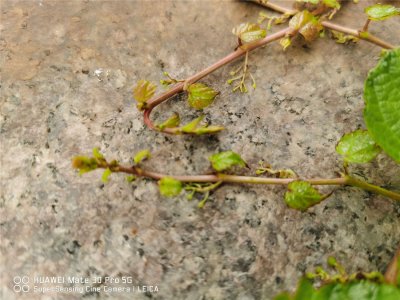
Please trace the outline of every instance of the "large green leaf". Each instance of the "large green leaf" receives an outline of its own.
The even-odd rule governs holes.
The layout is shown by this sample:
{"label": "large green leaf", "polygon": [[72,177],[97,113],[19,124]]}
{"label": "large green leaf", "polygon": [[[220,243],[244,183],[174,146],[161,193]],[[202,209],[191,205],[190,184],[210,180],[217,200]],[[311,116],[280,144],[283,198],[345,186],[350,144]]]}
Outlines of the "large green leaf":
{"label": "large green leaf", "polygon": [[288,190],[285,194],[285,201],[288,206],[294,209],[303,211],[314,205],[318,204],[326,198],[326,196],[320,194],[310,183],[303,181],[294,181],[288,184]]}
{"label": "large green leaf", "polygon": [[218,93],[218,92],[204,84],[200,83],[196,83],[190,85],[187,90],[189,95],[188,100],[190,106],[196,109],[202,109],[210,105],[214,100]]}
{"label": "large green leaf", "polygon": [[400,162],[400,48],[385,53],[376,67],[371,70],[365,83],[364,96],[366,104],[364,112],[364,117],[368,130],[373,138],[382,149],[397,162]]}
{"label": "large green leaf", "polygon": [[302,278],[294,295],[291,296],[286,293],[280,295],[274,298],[274,300],[282,299],[287,300],[396,300],[400,299],[400,289],[394,286],[385,284],[380,284],[366,280],[354,281],[343,283],[331,283],[323,285],[320,289],[314,289],[311,283],[308,279]]}
{"label": "large green leaf", "polygon": [[370,134],[365,130],[358,130],[347,134],[343,136],[337,145],[336,150],[339,154],[343,156],[345,161],[353,163],[366,163],[370,161],[374,158],[379,154],[381,150],[372,138]]}
{"label": "large green leaf", "polygon": [[383,20],[384,20],[393,16],[400,15],[400,8],[397,8],[391,5],[376,4],[366,8],[365,11],[367,14],[370,20],[378,21]]}
{"label": "large green leaf", "polygon": [[226,170],[232,167],[237,165],[240,166],[245,167],[246,165],[245,161],[240,157],[240,155],[232,151],[224,151],[226,152],[221,152],[213,155],[208,158],[211,162],[213,168],[218,172]]}

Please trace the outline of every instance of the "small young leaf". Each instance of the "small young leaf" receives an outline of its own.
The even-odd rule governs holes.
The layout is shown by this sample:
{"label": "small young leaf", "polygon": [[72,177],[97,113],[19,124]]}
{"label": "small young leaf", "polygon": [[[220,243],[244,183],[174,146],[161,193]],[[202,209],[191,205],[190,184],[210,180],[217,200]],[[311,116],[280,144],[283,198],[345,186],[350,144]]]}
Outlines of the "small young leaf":
{"label": "small young leaf", "polygon": [[161,195],[165,196],[166,197],[172,197],[176,196],[180,194],[182,190],[182,183],[179,181],[171,177],[164,177],[158,182],[159,186]]}
{"label": "small young leaf", "polygon": [[181,128],[181,131],[185,133],[193,133],[198,126],[200,122],[204,119],[204,115],[201,116],[197,118],[185,125]]}
{"label": "small young leaf", "polygon": [[140,80],[134,89],[133,94],[135,99],[138,103],[138,107],[143,107],[146,102],[154,95],[156,89],[156,85],[155,85],[150,82],[146,80]]}
{"label": "small young leaf", "polygon": [[146,150],[139,151],[134,157],[133,159],[136,165],[137,164],[138,164],[144,160],[150,158],[151,156],[151,155],[150,151],[146,149]]}
{"label": "small young leaf", "polygon": [[368,131],[364,130],[359,130],[346,134],[341,138],[336,148],[336,152],[343,156],[346,162],[355,163],[365,163],[369,162],[373,159],[379,154],[381,150],[372,138]]}
{"label": "small young leaf", "polygon": [[198,135],[207,134],[213,134],[221,131],[225,128],[221,126],[206,126],[204,127],[197,128],[193,131]]}
{"label": "small young leaf", "polygon": [[319,203],[327,197],[322,195],[309,183],[304,181],[294,181],[288,184],[288,190],[285,194],[285,201],[288,206],[292,208],[297,210],[304,211],[310,207],[315,205]]}
{"label": "small young leaf", "polygon": [[319,3],[320,0],[296,0],[297,2],[310,3],[315,5]]}
{"label": "small young leaf", "polygon": [[179,126],[180,122],[180,117],[178,113],[174,112],[172,116],[162,123],[158,125],[157,126],[158,129],[162,130],[166,128],[173,128]]}
{"label": "small young leaf", "polygon": [[126,176],[126,181],[129,183],[133,182],[136,178],[137,177],[133,175],[130,175]]}
{"label": "small young leaf", "polygon": [[104,183],[107,183],[108,181],[109,176],[113,173],[112,172],[108,167],[103,173],[101,179]]}
{"label": "small young leaf", "polygon": [[240,157],[240,155],[232,151],[224,151],[226,152],[221,152],[213,155],[208,158],[211,162],[213,168],[218,172],[223,171],[232,167],[236,165],[243,167],[247,166],[246,162]]}
{"label": "small young leaf", "polygon": [[365,11],[367,14],[369,19],[375,21],[377,21],[384,20],[393,16],[400,15],[400,8],[395,7],[391,5],[376,4],[366,8]]}
{"label": "small young leaf", "polygon": [[336,9],[340,9],[340,4],[338,0],[322,0],[322,4],[323,3],[328,7]]}
{"label": "small young leaf", "polygon": [[96,158],[94,158],[83,156],[76,156],[75,158],[74,156],[72,163],[72,167],[79,170],[80,171],[79,173],[80,175],[85,173],[88,172],[89,172],[98,168],[98,164]]}
{"label": "small young leaf", "polygon": [[390,156],[396,161],[400,163],[400,71],[400,48],[396,49],[385,53],[376,67],[371,70],[365,83],[364,93],[364,97],[366,104],[364,111],[364,119],[369,132],[377,144]]}
{"label": "small young leaf", "polygon": [[359,41],[359,38],[351,35],[346,35],[341,32],[335,31],[336,30],[331,30],[332,38],[338,43],[342,44],[350,42],[354,42],[355,43]]}
{"label": "small young leaf", "polygon": [[290,21],[288,26],[294,30],[297,30],[306,40],[307,41],[311,41],[318,37],[319,36],[319,32],[323,29],[323,27],[319,20],[307,10],[306,10],[299,12],[295,15],[293,17]]}
{"label": "small young leaf", "polygon": [[282,49],[285,50],[291,45],[291,38],[288,36],[285,37],[279,40],[281,41],[279,41],[280,45],[284,48]]}
{"label": "small young leaf", "polygon": [[210,105],[213,101],[218,93],[218,92],[214,90],[206,85],[201,83],[196,83],[190,85],[187,90],[189,95],[188,100],[190,106],[196,109],[202,109]]}
{"label": "small young leaf", "polygon": [[289,27],[294,30],[298,30],[304,26],[306,24],[310,22],[315,18],[309,11],[305,10],[300,12],[299,12],[293,16],[289,23]]}
{"label": "small young leaf", "polygon": [[315,20],[312,20],[299,29],[299,33],[304,37],[306,41],[310,42],[314,40],[319,37],[319,33],[323,30],[323,26],[322,25],[319,21]]}
{"label": "small young leaf", "polygon": [[104,160],[104,158],[103,154],[100,153],[98,148],[96,147],[94,148],[93,149],[93,157],[101,160]]}
{"label": "small young leaf", "polygon": [[261,27],[257,24],[247,23],[242,23],[232,30],[233,34],[237,36],[244,43],[248,43],[256,41],[265,37],[266,35],[266,30],[259,28]]}

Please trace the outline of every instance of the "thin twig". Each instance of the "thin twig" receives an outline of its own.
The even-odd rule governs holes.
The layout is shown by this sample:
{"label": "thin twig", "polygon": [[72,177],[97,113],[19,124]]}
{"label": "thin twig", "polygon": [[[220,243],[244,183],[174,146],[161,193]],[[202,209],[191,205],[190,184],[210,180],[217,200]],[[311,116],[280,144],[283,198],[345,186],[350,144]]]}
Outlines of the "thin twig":
{"label": "thin twig", "polygon": [[[396,47],[388,43],[369,33],[366,34],[365,32],[350,28],[327,21],[322,21],[321,24],[326,28],[337,31],[354,36],[359,38],[377,45],[383,48],[388,49],[393,49]],[[291,9],[269,2],[265,0],[250,0],[250,1],[258,4],[265,7],[281,13],[294,14],[298,11]]]}
{"label": "thin twig", "polygon": [[[295,34],[293,30],[289,28],[284,29],[279,31],[253,43],[244,45],[240,47],[233,52],[218,61],[212,65],[206,68],[192,76],[186,79],[184,83],[180,82],[175,85],[169,90],[164,93],[153,98],[149,100],[146,104],[146,108],[144,112],[144,121],[146,125],[150,128],[154,130],[158,130],[157,128],[151,120],[150,115],[152,111],[156,106],[172,97],[177,94],[183,91],[184,85],[188,85],[196,82],[211,73],[225,65],[233,61],[251,51],[261,47],[279,39],[287,35]],[[161,132],[172,134],[176,133],[173,129],[169,128],[164,128]]]}
{"label": "thin twig", "polygon": [[[347,185],[356,187],[382,195],[392,199],[400,201],[400,194],[354,178],[348,175],[342,177],[325,179],[321,178],[302,179],[296,178],[274,178],[258,177],[223,174],[220,173],[207,175],[170,175],[144,170],[136,166],[128,167],[122,166],[118,166],[111,169],[114,172],[119,172],[131,174],[141,177],[145,177],[159,180],[165,177],[171,177],[182,182],[191,183],[207,183],[216,182],[258,184],[288,185],[291,182],[300,180],[305,181],[313,185]],[[108,168],[105,164],[102,168]]]}

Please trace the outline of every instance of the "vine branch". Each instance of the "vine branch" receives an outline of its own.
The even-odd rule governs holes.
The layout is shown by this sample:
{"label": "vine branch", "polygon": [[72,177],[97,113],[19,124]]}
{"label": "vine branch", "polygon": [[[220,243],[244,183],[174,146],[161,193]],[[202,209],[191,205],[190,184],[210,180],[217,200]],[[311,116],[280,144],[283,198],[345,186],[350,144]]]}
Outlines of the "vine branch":
{"label": "vine branch", "polygon": [[[169,134],[176,134],[176,129],[172,128],[165,128],[161,130],[153,123],[150,117],[152,110],[158,105],[166,101],[172,97],[184,91],[187,86],[194,83],[213,72],[225,65],[241,57],[247,53],[286,36],[294,36],[297,32],[289,27],[288,27],[262,39],[249,44],[243,45],[234,51],[210,66],[197,73],[183,81],[176,84],[169,90],[151,99],[146,103],[146,107],[144,111],[144,122],[150,129],[160,131]],[[392,45],[367,32],[353,29],[327,21],[322,21],[321,23],[323,27],[340,32],[351,35],[372,43],[386,49],[392,49],[396,48]],[[289,9],[265,0],[250,0],[250,1],[281,13],[293,15],[297,13],[297,10]]]}
{"label": "vine branch", "polygon": [[[329,21],[321,21],[321,25],[326,28],[337,31],[354,36],[379,46],[385,49],[393,49],[396,47],[388,43],[369,33],[366,33],[363,29],[362,31],[350,28],[340,25],[334,23]],[[288,14],[292,15],[298,12],[297,10],[289,9],[285,7],[270,2],[265,0],[249,0],[262,6],[273,10],[277,12]]]}
{"label": "vine branch", "polygon": [[[258,184],[287,185],[294,181],[298,181],[298,178],[278,178],[256,177],[250,176],[230,175],[221,173],[205,175],[180,175],[182,176],[171,175],[145,170],[136,166],[112,166],[105,164],[98,167],[105,168],[110,168],[113,172],[117,172],[131,174],[140,177],[144,177],[159,180],[165,177],[169,177],[187,183],[210,183],[214,182]],[[346,174],[345,176],[336,178],[330,178],[326,179],[322,178],[300,179],[309,183],[312,185],[339,185],[356,187],[382,195],[392,199],[400,201],[400,194],[357,179]]]}

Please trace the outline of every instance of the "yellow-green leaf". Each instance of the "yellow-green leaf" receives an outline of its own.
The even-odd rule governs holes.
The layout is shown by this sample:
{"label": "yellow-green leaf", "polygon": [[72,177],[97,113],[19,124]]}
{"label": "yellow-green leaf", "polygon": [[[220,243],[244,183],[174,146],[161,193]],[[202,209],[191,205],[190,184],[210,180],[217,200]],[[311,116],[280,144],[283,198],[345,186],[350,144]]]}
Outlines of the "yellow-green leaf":
{"label": "yellow-green leaf", "polygon": [[156,85],[155,85],[149,81],[145,80],[140,80],[134,89],[133,94],[136,101],[140,104],[142,104],[146,102],[154,95],[156,89]]}
{"label": "yellow-green leaf", "polygon": [[328,7],[336,9],[340,9],[340,4],[338,0],[322,0],[322,4],[323,3]]}
{"label": "yellow-green leaf", "polygon": [[335,31],[336,30],[331,30],[332,38],[338,43],[343,44],[349,42],[353,42],[355,43],[359,41],[359,38],[351,35],[346,35],[341,32]]}
{"label": "yellow-green leaf", "polygon": [[189,123],[185,125],[181,128],[181,131],[185,133],[193,133],[198,126],[200,122],[204,119],[204,115],[202,115]]}
{"label": "yellow-green leaf", "polygon": [[213,126],[205,126],[198,128],[195,129],[194,132],[195,133],[198,135],[207,134],[213,134],[221,131],[225,128],[221,126],[215,126],[211,125]]}
{"label": "yellow-green leaf", "polygon": [[102,175],[102,178],[101,178],[104,183],[107,183],[108,181],[109,176],[113,173],[112,172],[108,167],[107,170],[106,168]]}
{"label": "yellow-green leaf", "polygon": [[211,163],[213,168],[218,172],[226,170],[232,167],[237,165],[242,167],[246,167],[247,166],[246,162],[242,159],[240,155],[232,151],[224,151],[226,152],[221,152],[213,155],[209,157],[209,159]]}
{"label": "yellow-green leaf", "polygon": [[172,116],[162,123],[156,126],[161,130],[162,130],[166,128],[173,128],[179,126],[180,122],[180,117],[178,113],[174,112]]}
{"label": "yellow-green leaf", "polygon": [[126,181],[129,183],[133,182],[136,178],[137,177],[133,175],[130,175],[126,176]]}
{"label": "yellow-green leaf", "polygon": [[309,183],[304,181],[294,181],[288,184],[288,190],[285,194],[285,201],[288,206],[294,209],[303,211],[319,203],[327,197],[322,195]]}
{"label": "yellow-green leaf", "polygon": [[319,3],[320,0],[296,0],[297,2],[310,3],[315,5]]}
{"label": "yellow-green leaf", "polygon": [[161,195],[165,196],[166,197],[172,197],[176,196],[180,194],[182,190],[182,182],[171,177],[164,177],[158,182]]}
{"label": "yellow-green leaf", "polygon": [[256,41],[265,37],[266,35],[266,30],[261,28],[258,24],[246,23],[242,23],[232,30],[233,34],[237,36],[244,43],[248,43]]}
{"label": "yellow-green leaf", "polygon": [[150,158],[151,156],[151,155],[150,151],[146,149],[146,150],[139,151],[134,157],[133,159],[136,165],[137,164],[138,164],[144,160]]}
{"label": "yellow-green leaf", "polygon": [[343,136],[337,145],[336,150],[339,154],[343,156],[345,161],[352,163],[366,163],[370,161],[376,157],[380,153],[381,149],[375,142],[367,130],[358,130]]}
{"label": "yellow-green leaf", "polygon": [[279,40],[281,41],[279,41],[280,45],[284,48],[282,49],[285,50],[291,45],[291,38],[288,36],[285,37]]}
{"label": "yellow-green leaf", "polygon": [[319,20],[307,10],[299,12],[293,16],[289,23],[289,27],[293,29],[298,31],[307,41],[311,41],[318,37],[320,32],[323,28],[323,27]]}
{"label": "yellow-green leaf", "polygon": [[289,23],[289,27],[294,30],[298,30],[306,24],[313,20],[315,18],[309,11],[305,10],[300,12],[299,12],[293,16]]}
{"label": "yellow-green leaf", "polygon": [[103,153],[102,155],[97,147],[96,147],[94,148],[93,149],[93,157],[97,159],[104,160],[104,158]]}
{"label": "yellow-green leaf", "polygon": [[375,21],[385,20],[385,19],[398,15],[400,15],[400,8],[390,5],[379,4],[375,4],[366,8],[365,11],[368,16],[369,19]]}
{"label": "yellow-green leaf", "polygon": [[188,96],[189,94],[188,101],[190,106],[196,109],[202,109],[210,105],[214,100],[218,93],[218,92],[204,84],[200,83],[194,83],[196,84],[192,84],[187,88]]}
{"label": "yellow-green leaf", "polygon": [[96,158],[89,157],[83,156],[77,156],[73,158],[72,163],[72,167],[79,170],[80,171],[79,173],[80,175],[84,173],[89,172],[98,168],[98,164]]}

